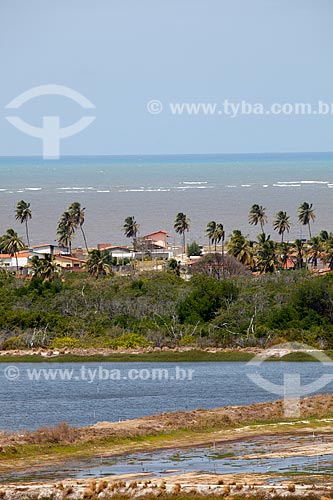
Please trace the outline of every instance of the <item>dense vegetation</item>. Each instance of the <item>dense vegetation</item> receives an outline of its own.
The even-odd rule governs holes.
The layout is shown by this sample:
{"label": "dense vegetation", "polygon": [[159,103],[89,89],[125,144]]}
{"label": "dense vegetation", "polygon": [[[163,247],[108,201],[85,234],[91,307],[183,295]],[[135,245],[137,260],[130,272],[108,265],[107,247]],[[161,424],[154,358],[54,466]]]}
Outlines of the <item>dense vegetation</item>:
{"label": "dense vegetation", "polygon": [[306,271],[282,271],[278,274],[254,276],[250,274],[238,275],[218,280],[206,274],[200,269],[187,281],[177,275],[177,269],[126,276],[104,276],[97,280],[86,273],[69,273],[50,282],[37,277],[30,280],[23,280],[3,274],[0,280],[0,347],[4,349],[32,347],[94,347],[132,347],[192,345],[200,347],[211,346],[267,346],[278,342],[295,340],[320,347],[333,348],[333,281],[331,273],[324,276],[316,276]]}

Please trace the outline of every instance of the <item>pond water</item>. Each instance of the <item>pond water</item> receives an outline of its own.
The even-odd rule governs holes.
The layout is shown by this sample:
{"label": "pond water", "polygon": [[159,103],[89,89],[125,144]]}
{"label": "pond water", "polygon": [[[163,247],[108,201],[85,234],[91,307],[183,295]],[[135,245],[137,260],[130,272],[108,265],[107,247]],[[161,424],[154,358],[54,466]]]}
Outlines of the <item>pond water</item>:
{"label": "pond water", "polygon": [[[323,373],[333,373],[332,367],[315,362],[267,362],[258,367],[250,367],[247,363],[241,362],[165,363],[132,363],[70,363],[18,363],[14,365],[0,364],[0,429],[16,430],[23,429],[33,429],[43,426],[52,426],[59,422],[65,421],[72,425],[79,426],[91,425],[99,421],[117,421],[165,412],[203,408],[207,409],[232,405],[245,405],[279,399],[282,397],[268,392],[248,379],[247,374],[257,372],[270,381],[283,385],[284,375],[299,374],[302,386],[319,379]],[[332,382],[316,391],[322,393],[332,393],[333,387]],[[163,370],[161,377],[157,370]]]}
{"label": "pond water", "polygon": [[[313,456],[298,456],[274,458],[266,458],[264,454],[259,458],[244,458],[244,455],[262,453],[266,450],[282,449],[278,438],[274,445],[270,436],[259,437],[246,439],[236,443],[217,443],[213,446],[207,447],[189,447],[184,449],[160,450],[154,452],[130,454],[116,457],[98,457],[77,461],[72,461],[59,465],[39,468],[29,472],[17,472],[1,476],[1,482],[22,481],[41,481],[60,480],[66,478],[84,478],[126,474],[136,474],[138,478],[144,478],[151,474],[156,477],[161,477],[179,473],[192,472],[225,474],[246,473],[272,473],[285,474],[302,473],[315,474],[319,473],[332,474],[333,455]],[[306,436],[306,442],[312,437]],[[303,439],[299,438],[298,443]]]}

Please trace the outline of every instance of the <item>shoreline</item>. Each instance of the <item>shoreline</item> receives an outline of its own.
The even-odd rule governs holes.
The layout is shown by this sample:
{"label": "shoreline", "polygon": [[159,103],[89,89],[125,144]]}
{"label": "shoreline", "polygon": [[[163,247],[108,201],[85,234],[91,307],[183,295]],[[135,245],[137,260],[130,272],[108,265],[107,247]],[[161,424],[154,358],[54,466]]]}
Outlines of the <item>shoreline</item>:
{"label": "shoreline", "polygon": [[65,424],[67,428],[42,428],[35,431],[0,432],[0,448],[2,456],[0,473],[12,470],[23,469],[45,462],[56,463],[63,459],[67,460],[97,456],[114,456],[132,452],[140,452],[173,448],[177,447],[184,448],[194,445],[201,446],[215,442],[229,442],[246,438],[266,435],[291,434],[319,429],[323,432],[333,432],[333,395],[318,395],[303,398],[300,403],[301,412],[300,417],[292,419],[284,417],[283,401],[260,403],[244,406],[231,406],[208,410],[202,409],[170,412],[117,422],[107,421],[98,423],[85,427],[70,427]]}
{"label": "shoreline", "polygon": [[[312,493],[319,496],[332,491],[331,473],[289,470],[284,473],[278,471],[217,473],[209,472],[181,471],[179,465],[162,475],[140,471],[119,475],[101,474],[97,477],[85,478],[68,476],[66,463],[70,461],[78,463],[95,458],[117,457],[121,460],[128,454],[156,452],[168,449],[174,450],[218,446],[223,450],[230,450],[231,446],[247,441],[257,444],[251,454],[241,451],[234,458],[252,460],[278,457],[287,458],[295,457],[328,456],[333,454],[333,396],[314,396],[301,400],[301,417],[293,420],[283,418],[283,406],[281,402],[186,412],[174,412],[120,422],[102,422],[86,428],[76,429],[80,433],[79,446],[68,444],[31,444],[24,448],[21,434],[0,436],[2,456],[0,471],[4,482],[0,483],[1,498],[7,500],[39,497],[63,499],[74,498],[107,498],[120,496],[137,497],[146,494],[152,497],[168,495],[195,493],[204,495],[216,493],[221,496],[246,495],[267,493],[270,498],[277,494],[286,495],[297,493],[301,495]],[[6,475],[20,472],[27,475],[16,482],[9,477],[5,480]],[[46,473],[45,480],[34,478],[34,474],[44,470],[52,472]],[[6,446],[17,449],[13,456],[6,456]],[[270,450],[259,445],[263,438],[268,440]],[[318,441],[313,442],[314,432]],[[109,496],[103,496],[102,491]]]}
{"label": "shoreline", "polygon": [[[179,347],[175,348],[148,348],[132,349],[88,348],[44,349],[10,350],[0,350],[0,363],[21,362],[116,362],[234,362],[246,362],[251,360],[256,356],[260,355],[264,356],[269,350],[254,347],[242,348],[207,348],[201,349],[190,347]],[[308,349],[305,351],[297,351],[290,348],[273,347],[269,351],[269,357],[262,359],[265,361],[278,361],[299,362],[303,361],[312,362],[320,362],[311,352],[324,353],[333,360],[333,352],[329,350]]]}

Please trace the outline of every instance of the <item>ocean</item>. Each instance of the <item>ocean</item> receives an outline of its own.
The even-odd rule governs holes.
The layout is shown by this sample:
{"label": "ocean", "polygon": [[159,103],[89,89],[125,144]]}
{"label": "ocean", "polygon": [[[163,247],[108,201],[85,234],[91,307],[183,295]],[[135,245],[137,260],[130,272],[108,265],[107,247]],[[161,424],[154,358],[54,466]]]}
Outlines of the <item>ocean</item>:
{"label": "ocean", "polygon": [[[297,220],[297,209],[302,201],[313,203],[316,215],[312,233],[317,234],[323,229],[333,231],[331,211],[333,206],[333,153],[304,153],[300,154],[188,155],[174,156],[64,157],[59,160],[44,160],[40,158],[0,157],[0,200],[1,206],[0,233],[12,226],[24,238],[24,228],[15,218],[15,205],[21,199],[30,202],[33,216],[30,225],[31,244],[52,243],[56,240],[56,227],[60,216],[73,201],[79,201],[86,209],[85,229],[89,246],[99,243],[124,244],[128,243],[122,232],[123,221],[128,216],[134,216],[139,224],[141,236],[163,228],[169,232],[171,244],[180,244],[180,237],[173,231],[173,222],[177,212],[184,212],[191,220],[191,227],[187,237],[189,241],[195,240],[200,244],[207,243],[205,228],[208,221],[213,220],[223,223],[227,239],[233,229],[239,229],[254,239],[260,232],[260,228],[248,225],[248,211],[255,202],[266,208],[269,221],[264,230],[273,236],[272,219],[277,210],[285,210],[291,217],[292,229],[285,239],[293,240],[300,237],[307,237],[307,228],[302,227]],[[79,233],[73,243],[77,246],[84,246]]]}

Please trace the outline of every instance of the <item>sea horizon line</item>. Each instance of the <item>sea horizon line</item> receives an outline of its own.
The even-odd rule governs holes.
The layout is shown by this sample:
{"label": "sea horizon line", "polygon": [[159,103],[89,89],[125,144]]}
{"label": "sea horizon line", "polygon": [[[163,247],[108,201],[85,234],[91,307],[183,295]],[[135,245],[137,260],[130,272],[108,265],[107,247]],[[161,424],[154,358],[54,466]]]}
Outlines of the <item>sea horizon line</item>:
{"label": "sea horizon line", "polygon": [[58,160],[50,159],[46,159],[39,155],[0,155],[0,161],[4,159],[14,159],[23,160],[21,159],[38,160],[48,162],[55,162],[67,159],[94,159],[98,158],[119,159],[127,159],[160,158],[227,158],[242,157],[246,158],[253,157],[277,157],[282,158],[314,156],[320,157],[324,155],[333,155],[333,151],[294,151],[290,152],[241,152],[237,153],[233,152],[221,153],[156,153],[148,154],[144,153],[120,154],[106,154],[68,155],[62,155]]}

